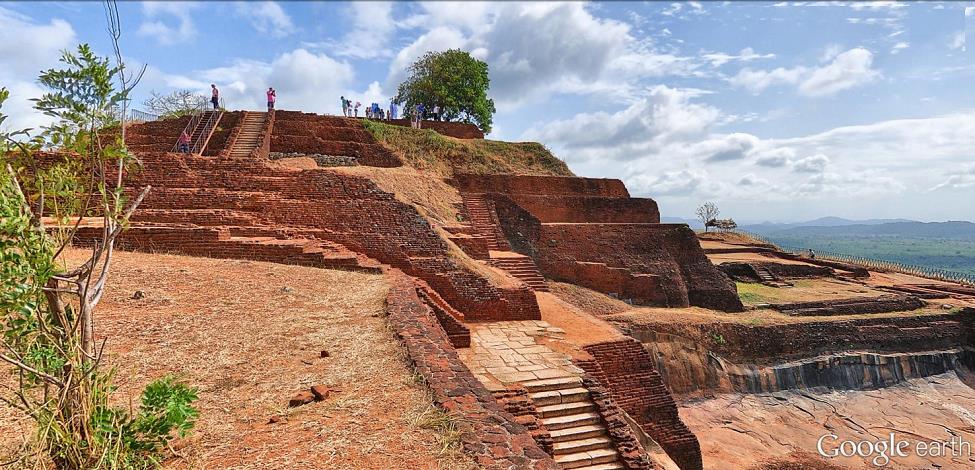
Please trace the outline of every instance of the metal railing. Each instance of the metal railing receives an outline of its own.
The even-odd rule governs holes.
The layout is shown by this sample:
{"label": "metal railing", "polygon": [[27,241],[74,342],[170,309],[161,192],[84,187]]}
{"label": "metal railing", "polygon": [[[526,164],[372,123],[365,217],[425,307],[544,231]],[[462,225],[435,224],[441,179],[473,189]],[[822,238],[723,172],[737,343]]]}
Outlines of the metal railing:
{"label": "metal railing", "polygon": [[[975,275],[947,270],[885,260],[881,260],[865,257],[812,248],[817,259],[821,259],[842,262],[877,271],[888,271],[902,273],[930,279],[957,283],[971,286],[975,286]],[[800,256],[808,254],[809,248],[796,247],[779,244],[764,236],[737,230],[731,230],[730,232],[753,238],[765,243],[776,246],[782,250]]]}
{"label": "metal railing", "polygon": [[155,121],[161,118],[159,115],[154,114],[139,110],[132,109],[134,110],[130,110],[130,114],[127,121],[138,121],[142,122]]}
{"label": "metal railing", "polygon": [[[200,153],[207,142],[213,129],[221,118],[223,111],[223,100],[221,99],[221,106],[217,109],[210,109],[211,103],[207,102],[201,103],[193,113],[189,121],[183,131],[192,138],[199,127],[200,130],[199,135],[189,143],[189,153],[197,154]],[[172,148],[172,152],[180,152],[180,143],[179,138]]]}

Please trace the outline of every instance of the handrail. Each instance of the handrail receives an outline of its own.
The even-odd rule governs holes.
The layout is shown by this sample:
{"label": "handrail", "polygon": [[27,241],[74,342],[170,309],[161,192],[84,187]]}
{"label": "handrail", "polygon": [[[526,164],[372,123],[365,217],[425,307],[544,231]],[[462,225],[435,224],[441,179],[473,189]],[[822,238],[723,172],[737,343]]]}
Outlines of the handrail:
{"label": "handrail", "polygon": [[213,129],[219,121],[223,113],[221,110],[214,110],[208,114],[207,120],[203,125],[202,131],[195,141],[192,143],[191,153],[196,154],[202,153],[203,149],[209,140]]}
{"label": "handrail", "polygon": [[[813,248],[817,258],[833,261],[843,262],[875,270],[898,272],[941,281],[952,282],[965,285],[975,286],[975,275],[937,268],[933,268],[885,260],[873,259],[861,256],[834,252],[826,250],[820,250]],[[782,250],[797,255],[808,253],[809,248],[803,248],[787,246],[775,243],[766,237],[744,231],[732,230],[731,232],[754,238],[768,244],[777,246]]]}
{"label": "handrail", "polygon": [[[200,103],[195,110],[191,118],[182,132],[192,136],[192,134],[201,120],[209,105],[209,103]],[[172,149],[173,153],[179,152],[179,147],[180,143],[178,138]]]}

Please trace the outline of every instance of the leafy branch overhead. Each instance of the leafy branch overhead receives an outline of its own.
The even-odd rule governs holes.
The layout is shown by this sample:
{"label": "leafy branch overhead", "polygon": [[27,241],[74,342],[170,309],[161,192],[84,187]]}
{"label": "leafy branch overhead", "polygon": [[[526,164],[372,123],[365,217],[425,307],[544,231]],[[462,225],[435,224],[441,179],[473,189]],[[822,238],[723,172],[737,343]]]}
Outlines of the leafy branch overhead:
{"label": "leafy branch overhead", "polygon": [[428,110],[436,106],[440,106],[443,117],[449,121],[458,121],[475,124],[486,133],[490,132],[496,110],[493,100],[487,96],[490,83],[487,64],[471,56],[468,52],[456,49],[439,52],[428,52],[410,67],[408,79],[399,85],[397,94],[392,101],[405,106],[407,113],[419,104],[425,105]]}

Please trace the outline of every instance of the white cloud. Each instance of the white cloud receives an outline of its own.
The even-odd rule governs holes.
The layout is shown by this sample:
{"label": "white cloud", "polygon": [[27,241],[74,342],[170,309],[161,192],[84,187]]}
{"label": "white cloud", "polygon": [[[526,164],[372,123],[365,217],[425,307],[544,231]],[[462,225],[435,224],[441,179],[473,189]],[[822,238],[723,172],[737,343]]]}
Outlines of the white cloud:
{"label": "white cloud", "polygon": [[890,53],[894,55],[898,54],[901,51],[910,47],[909,43],[905,41],[901,41],[892,46]]}
{"label": "white cloud", "polygon": [[69,23],[60,19],[52,19],[46,24],[34,22],[32,19],[0,6],[0,56],[4,65],[0,68],[0,85],[7,87],[10,92],[10,97],[3,108],[3,113],[9,116],[3,127],[9,129],[38,128],[51,122],[50,118],[33,110],[33,103],[30,99],[39,97],[45,91],[36,84],[36,78],[42,70],[56,66],[62,50],[73,48],[77,40],[76,33]]}
{"label": "white cloud", "polygon": [[750,68],[743,68],[734,76],[729,79],[731,85],[747,89],[752,92],[757,94],[772,86],[786,84],[794,84],[798,83],[801,77],[807,73],[807,68],[800,66],[799,67],[787,68],[780,67],[772,70],[754,70]]}
{"label": "white cloud", "polygon": [[803,158],[794,162],[793,167],[793,171],[804,173],[823,173],[830,160],[828,157],[822,154],[818,154],[813,156]]}
{"label": "white cloud", "polygon": [[710,62],[713,67],[719,67],[725,64],[733,61],[744,62],[748,62],[761,59],[771,59],[776,57],[776,55],[772,53],[764,54],[758,54],[750,47],[746,47],[740,51],[737,55],[722,53],[711,53],[703,54],[702,58]]}
{"label": "white cloud", "polygon": [[954,50],[966,51],[966,32],[963,30],[954,33],[951,38],[950,42],[948,44],[949,49]]}
{"label": "white cloud", "polygon": [[779,85],[798,85],[798,93],[813,97],[826,96],[867,83],[878,77],[880,73],[872,68],[873,56],[870,51],[859,47],[834,55],[829,63],[815,68],[800,66],[789,68],[780,67],[772,70],[754,70],[746,67],[728,80],[732,85],[750,90],[754,93],[759,93],[772,86]]}
{"label": "white cloud", "polygon": [[[154,37],[160,44],[170,45],[189,41],[195,37],[197,33],[193,20],[192,11],[198,8],[198,4],[191,2],[143,2],[143,13],[145,17],[136,34],[141,36]],[[174,26],[171,21],[176,22]]]}
{"label": "white cloud", "polygon": [[[362,92],[353,91],[354,69],[349,63],[337,60],[323,53],[316,53],[303,48],[299,48],[279,55],[270,62],[239,59],[227,66],[195,71],[190,75],[170,74],[151,67],[147,72],[145,86],[149,88],[186,88],[206,94],[210,83],[216,83],[229,108],[234,109],[260,110],[266,107],[265,92],[269,86],[276,88],[279,109],[297,109],[303,111],[336,114],[340,113],[339,96],[361,96]],[[376,83],[367,90],[369,97],[382,92]]]}
{"label": "white cloud", "polygon": [[258,32],[276,37],[283,37],[292,33],[294,29],[294,25],[291,18],[281,7],[278,3],[270,1],[250,2],[241,1],[236,3],[236,9],[237,15],[247,19]]}
{"label": "white cloud", "polygon": [[[350,32],[338,42],[326,42],[314,45],[341,57],[349,57],[365,59],[386,58],[393,56],[393,52],[389,47],[389,41],[396,32],[397,26],[411,26],[407,24],[397,24],[392,15],[393,4],[389,2],[373,1],[355,2],[348,5],[346,13],[350,27]],[[417,21],[416,17],[409,21]]]}
{"label": "white cloud", "polygon": [[401,27],[425,27],[430,29],[398,52],[390,65],[387,85],[393,87],[405,76],[404,70],[424,52],[454,47],[470,51],[488,63],[491,76],[491,94],[501,110],[512,109],[531,100],[540,100],[553,93],[576,94],[599,94],[623,103],[644,88],[637,84],[644,78],[693,74],[698,66],[694,59],[657,51],[649,42],[636,38],[628,23],[594,16],[588,4],[543,2],[537,3],[474,3],[469,8],[467,2],[455,9],[449,8],[438,2],[419,5],[422,12],[398,22]]}

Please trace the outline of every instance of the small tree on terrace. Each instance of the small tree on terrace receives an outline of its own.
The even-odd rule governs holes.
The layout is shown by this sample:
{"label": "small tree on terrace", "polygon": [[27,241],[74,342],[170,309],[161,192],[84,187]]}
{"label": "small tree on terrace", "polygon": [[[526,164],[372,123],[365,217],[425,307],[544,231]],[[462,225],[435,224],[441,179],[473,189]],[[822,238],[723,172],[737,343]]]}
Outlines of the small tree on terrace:
{"label": "small tree on terrace", "polygon": [[707,202],[696,209],[696,215],[705,227],[705,231],[707,232],[709,227],[713,225],[713,222],[720,213],[720,211],[714,202]]}
{"label": "small tree on terrace", "polygon": [[164,94],[152,91],[150,97],[144,101],[144,105],[147,111],[164,118],[175,117],[179,117],[187,114],[191,114],[201,107],[206,105],[208,101],[206,96],[194,93],[189,90],[181,89]]}
{"label": "small tree on terrace", "polygon": [[436,105],[441,107],[444,118],[449,121],[457,120],[475,124],[486,133],[490,132],[495,111],[494,102],[486,95],[489,88],[488,67],[486,63],[472,57],[468,52],[456,49],[439,52],[428,52],[409,68],[410,77],[399,85],[397,94],[392,101],[405,106],[408,111],[421,102],[429,109]]}

